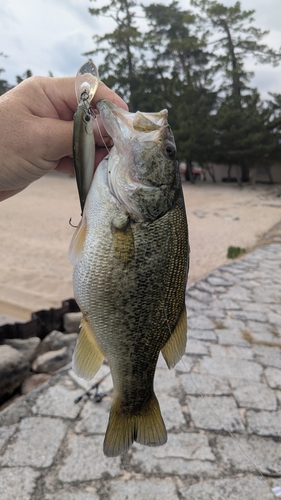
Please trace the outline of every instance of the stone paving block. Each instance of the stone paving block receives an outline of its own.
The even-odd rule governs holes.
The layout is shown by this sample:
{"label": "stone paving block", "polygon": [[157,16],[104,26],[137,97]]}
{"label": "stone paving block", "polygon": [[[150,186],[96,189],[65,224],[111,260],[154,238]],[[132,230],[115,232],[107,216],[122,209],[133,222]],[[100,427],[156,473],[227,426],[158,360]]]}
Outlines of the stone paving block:
{"label": "stone paving block", "polygon": [[44,394],[41,394],[37,399],[35,404],[32,408],[32,412],[35,414],[43,415],[66,418],[75,419],[78,415],[81,410],[81,404],[75,404],[74,400],[84,392],[81,390],[69,390],[64,387],[60,385],[54,385],[56,386],[49,387]]}
{"label": "stone paving block", "polygon": [[19,467],[15,467],[11,468],[2,468],[0,471],[0,494],[1,500],[30,500],[36,486],[36,479],[40,476],[40,472],[34,470],[28,467],[21,468]]}
{"label": "stone paving block", "polygon": [[89,490],[93,490],[90,492],[84,491],[70,492],[66,490],[61,490],[55,494],[46,494],[44,500],[99,500],[100,496],[95,492],[94,488],[88,487]]}
{"label": "stone paving block", "polygon": [[77,422],[75,428],[75,432],[79,433],[100,434],[104,434],[106,430],[108,422],[109,415],[109,411],[111,406],[111,399],[103,399],[100,403],[96,403],[92,401],[87,401],[82,411],[81,416],[81,420]]}
{"label": "stone paving block", "polygon": [[158,399],[162,415],[167,431],[175,428],[177,429],[186,424],[184,416],[182,412],[182,408],[177,398],[169,396],[163,394],[158,397]]}
{"label": "stone paving block", "polygon": [[233,300],[222,298],[221,298],[213,301],[212,304],[215,308],[222,309],[227,311],[231,311],[240,310],[240,305],[235,302]]}
{"label": "stone paving block", "polygon": [[268,312],[269,305],[263,306],[262,304],[253,302],[252,301],[250,302],[243,302],[243,306],[241,309],[245,310],[243,311],[248,311],[259,312],[265,314]]}
{"label": "stone paving block", "polygon": [[240,310],[238,311],[234,311],[232,314],[232,318],[244,321],[253,321],[263,323],[267,323],[268,319],[267,320],[267,315],[264,313],[254,311],[244,310]]}
{"label": "stone paving block", "polygon": [[215,325],[214,324],[211,320],[203,315],[198,315],[195,317],[193,317],[189,319],[188,324],[188,329],[195,330],[213,330]]}
{"label": "stone paving block", "polygon": [[251,348],[249,347],[243,347],[234,345],[228,345],[224,346],[220,345],[210,345],[210,350],[212,358],[213,357],[220,357],[227,358],[240,359],[244,359],[253,360],[253,353]]}
{"label": "stone paving block", "polygon": [[255,355],[257,361],[265,366],[270,366],[281,369],[281,349],[277,347],[263,346],[259,346],[261,345],[256,346],[254,345],[253,347],[253,351]]}
{"label": "stone paving block", "polygon": [[209,355],[209,350],[207,344],[199,340],[193,339],[189,339],[187,340],[186,349],[186,353],[190,355]]}
{"label": "stone paving block", "polygon": [[215,458],[208,444],[208,440],[206,436],[202,434],[190,433],[182,434],[168,434],[168,441],[164,446],[152,448],[139,445],[135,443],[133,450],[133,466],[137,466],[137,471],[141,470],[144,473],[151,473],[160,471],[164,473],[181,475],[207,473],[205,474],[216,475],[217,471],[215,463]]}
{"label": "stone paving block", "polygon": [[280,389],[281,391],[281,370],[274,368],[269,368],[271,367],[267,368],[266,368],[264,372],[266,379],[271,388],[276,389]]}
{"label": "stone paving block", "polygon": [[256,472],[253,463],[260,469],[263,474],[270,476],[281,476],[281,465],[280,442],[276,442],[272,439],[268,438],[264,438],[257,436],[240,436],[238,435],[235,442],[231,436],[217,436],[216,441],[216,448],[221,460],[233,474],[233,468],[235,473],[240,472]]}
{"label": "stone paving block", "polygon": [[236,346],[245,347],[249,347],[250,345],[243,337],[242,330],[233,330],[221,329],[219,330],[215,330],[215,333],[217,336],[219,344],[224,345]]}
{"label": "stone paving block", "polygon": [[273,284],[272,286],[268,286],[256,287],[253,291],[253,301],[262,303],[263,304],[269,303],[276,302],[281,299],[281,296],[279,286],[277,290],[273,288],[274,286]]}
{"label": "stone paving block", "polygon": [[186,355],[184,355],[179,362],[175,365],[174,370],[177,372],[185,373],[189,373],[192,369],[195,363],[195,361],[193,357]]}
{"label": "stone paving block", "polygon": [[199,281],[195,283],[195,288],[200,291],[206,292],[210,292],[208,293],[212,294],[214,293],[214,287],[210,285],[207,281],[203,279],[204,280]]}
{"label": "stone paving block", "polygon": [[23,418],[29,415],[29,406],[26,401],[24,397],[19,397],[14,401],[12,405],[10,405],[6,408],[0,412],[0,426],[8,426],[17,423]]}
{"label": "stone paving block", "polygon": [[274,500],[274,497],[269,485],[266,485],[266,481],[261,478],[246,476],[248,477],[226,478],[210,481],[199,482],[189,487],[179,489],[182,495],[184,500],[204,500],[208,499],[213,500]]}
{"label": "stone paving block", "polygon": [[248,432],[262,436],[281,437],[281,410],[273,412],[267,411],[258,411],[248,410],[246,413],[246,418],[248,426]]}
{"label": "stone paving block", "polygon": [[177,378],[176,379],[176,374],[175,370],[169,370],[168,368],[164,369],[160,368],[156,370],[154,380],[154,389],[157,396],[162,393],[174,395],[179,389],[179,382]]}
{"label": "stone paving block", "polygon": [[17,427],[17,425],[9,425],[11,426],[6,426],[0,427],[0,451],[5,444],[8,440],[14,433]]}
{"label": "stone paving block", "polygon": [[242,421],[235,401],[233,397],[227,397],[205,396],[204,398],[200,397],[189,396],[187,401],[193,422],[197,428],[208,430],[229,430],[233,432],[244,432],[244,425]]}
{"label": "stone paving block", "polygon": [[246,381],[255,382],[259,382],[262,372],[262,366],[255,362],[242,359],[222,358],[216,357],[212,358],[208,357],[204,357],[204,358],[200,360],[198,365],[200,373],[205,373],[219,377],[244,379]]}
{"label": "stone paving block", "polygon": [[162,353],[160,352],[157,363],[157,368],[167,369],[167,366],[166,362],[163,357]]}
{"label": "stone paving block", "polygon": [[217,320],[226,318],[227,313],[225,310],[217,308],[212,307],[212,309],[204,309],[204,313],[206,317],[213,319],[214,323]]}
{"label": "stone paving block", "polygon": [[67,426],[59,419],[53,419],[46,417],[31,417],[22,420],[20,424],[13,443],[8,445],[4,453],[0,458],[0,465],[9,467],[20,466],[49,467],[52,463],[63,439],[66,432]]}
{"label": "stone paving block", "polygon": [[190,374],[183,374],[179,377],[183,388],[186,394],[191,395],[217,395],[215,396],[224,395],[229,395],[231,392],[229,385],[222,379],[213,377],[213,376],[194,373]]}
{"label": "stone paving block", "polygon": [[220,286],[227,287],[232,285],[233,284],[229,281],[219,276],[216,276],[214,271],[207,279],[207,281],[211,286],[215,287]]}
{"label": "stone paving block", "polygon": [[87,437],[74,435],[69,437],[68,446],[70,452],[69,456],[65,459],[64,464],[60,469],[58,474],[60,481],[68,483],[80,480],[80,482],[93,480],[101,478],[102,474],[108,473],[112,478],[123,474],[120,468],[120,458],[108,458],[103,455],[103,436],[93,436]]}
{"label": "stone paving block", "polygon": [[111,492],[110,496],[111,500],[139,500],[143,499],[148,500],[178,500],[175,484],[170,478],[160,479],[131,479],[127,481],[119,481],[113,480],[111,483]]}
{"label": "stone paving block", "polygon": [[190,297],[200,302],[201,304],[201,309],[204,308],[203,303],[207,303],[208,304],[211,300],[212,302],[212,296],[210,293],[193,288],[194,289],[188,289],[187,292],[187,305]]}
{"label": "stone paving block", "polygon": [[[198,314],[199,310],[201,313],[202,309],[202,302],[199,301],[194,298],[193,294],[191,295],[187,295],[186,298],[186,305],[189,313],[192,310]],[[204,303],[204,312],[206,307]]]}
{"label": "stone paving block", "polygon": [[189,339],[194,339],[206,341],[217,341],[217,338],[213,330],[194,330],[189,328],[189,324],[188,327],[187,335]]}
{"label": "stone paving block", "polygon": [[281,326],[281,315],[270,311],[267,313],[268,319],[268,320],[271,324],[277,326],[275,327],[280,328]]}
{"label": "stone paving block", "polygon": [[244,385],[234,390],[234,396],[239,406],[240,407],[272,411],[277,409],[277,403],[276,398],[274,393],[266,384],[256,383],[257,384]]}
{"label": "stone paving block", "polygon": [[112,378],[110,373],[110,369],[108,365],[102,364],[99,370],[95,376],[92,380],[86,380],[76,375],[73,370],[69,370],[69,376],[81,387],[86,391],[90,389],[93,385],[104,377],[105,377],[103,381],[99,384],[99,391],[102,392],[109,393],[113,388],[113,383]]}
{"label": "stone paving block", "polygon": [[238,300],[239,302],[243,301],[243,307],[245,302],[251,301],[248,290],[241,286],[233,285],[226,291],[228,292],[224,294],[223,298],[229,300]]}

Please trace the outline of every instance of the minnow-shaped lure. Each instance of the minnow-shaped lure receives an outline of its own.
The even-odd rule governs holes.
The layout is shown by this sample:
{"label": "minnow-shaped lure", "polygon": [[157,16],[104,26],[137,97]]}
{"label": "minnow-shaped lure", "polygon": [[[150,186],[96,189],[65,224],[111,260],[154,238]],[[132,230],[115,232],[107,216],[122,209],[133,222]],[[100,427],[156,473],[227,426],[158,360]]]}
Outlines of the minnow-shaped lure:
{"label": "minnow-shaped lure", "polygon": [[73,149],[74,164],[77,184],[82,214],[83,213],[85,202],[93,179],[95,158],[95,143],[93,131],[93,120],[95,116],[91,103],[97,89],[99,81],[98,69],[90,59],[78,70],[75,82],[75,87],[78,105],[74,118]]}

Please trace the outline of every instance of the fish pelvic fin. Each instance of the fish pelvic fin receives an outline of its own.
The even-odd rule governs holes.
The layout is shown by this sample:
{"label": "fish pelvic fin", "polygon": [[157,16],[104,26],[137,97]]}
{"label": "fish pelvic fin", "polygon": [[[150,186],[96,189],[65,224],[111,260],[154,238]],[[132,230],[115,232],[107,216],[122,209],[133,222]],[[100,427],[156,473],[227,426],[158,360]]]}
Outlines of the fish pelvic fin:
{"label": "fish pelvic fin", "polygon": [[147,446],[159,446],[164,445],[167,441],[167,434],[164,422],[160,410],[158,400],[153,392],[150,399],[146,404],[137,414],[130,414],[122,409],[121,403],[118,397],[114,399],[110,413],[109,421],[105,437],[103,449],[106,456],[111,457],[117,456],[127,451],[134,441]]}
{"label": "fish pelvic fin", "polygon": [[175,328],[167,342],[161,351],[164,358],[169,369],[172,369],[178,362],[181,358],[185,352],[187,337],[187,320],[186,309],[185,305],[184,305]]}
{"label": "fish pelvic fin", "polygon": [[69,248],[68,255],[69,260],[72,265],[76,265],[78,263],[82,256],[82,254],[84,243],[86,236],[87,225],[86,224],[86,218],[84,215],[77,228],[76,228],[72,238],[71,241]]}
{"label": "fish pelvic fin", "polygon": [[105,357],[98,345],[92,328],[88,321],[83,317],[81,324],[81,328],[75,348],[72,361],[72,365],[73,369],[77,376],[81,377],[90,381],[95,375],[99,369]]}

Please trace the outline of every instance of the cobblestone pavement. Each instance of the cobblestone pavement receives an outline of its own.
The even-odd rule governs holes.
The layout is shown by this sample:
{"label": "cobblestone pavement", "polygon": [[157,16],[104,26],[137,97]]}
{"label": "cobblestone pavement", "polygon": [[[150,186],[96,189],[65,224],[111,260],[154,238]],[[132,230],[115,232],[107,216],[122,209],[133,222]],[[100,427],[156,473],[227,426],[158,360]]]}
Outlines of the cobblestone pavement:
{"label": "cobblestone pavement", "polygon": [[[275,242],[259,248],[244,257],[214,271],[204,279],[187,288],[189,330],[186,354],[175,370],[169,371],[161,358],[155,376],[155,388],[168,431],[168,442],[164,447],[150,448],[137,445],[121,457],[110,459],[103,456],[102,447],[111,399],[112,382],[108,376],[100,388],[110,394],[99,403],[84,399],[76,405],[74,401],[90,384],[77,378],[70,369],[66,369],[54,375],[49,381],[14,403],[0,414],[0,500],[193,500],[270,500],[276,498],[271,490],[281,485],[281,243]],[[103,365],[97,378],[108,372],[108,367]],[[259,467],[265,477],[259,475],[251,460]],[[235,441],[226,430],[230,429]]]}

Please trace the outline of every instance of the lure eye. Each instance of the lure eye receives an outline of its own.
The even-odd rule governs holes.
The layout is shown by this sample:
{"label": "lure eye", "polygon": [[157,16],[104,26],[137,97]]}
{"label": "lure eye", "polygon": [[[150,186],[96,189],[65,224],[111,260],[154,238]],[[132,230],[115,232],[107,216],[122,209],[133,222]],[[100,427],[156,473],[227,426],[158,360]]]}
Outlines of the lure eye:
{"label": "lure eye", "polygon": [[167,144],[165,148],[165,152],[168,157],[170,158],[174,158],[176,153],[176,151],[175,147],[171,144]]}

